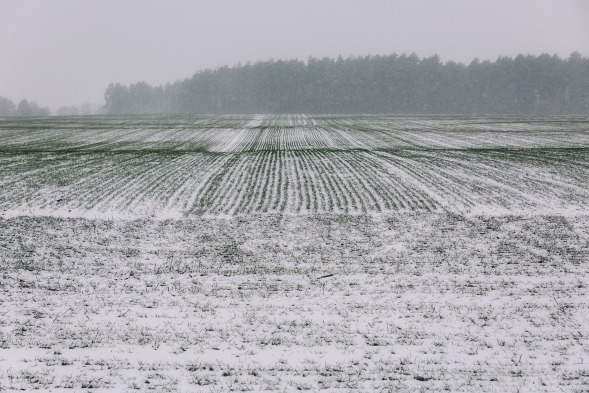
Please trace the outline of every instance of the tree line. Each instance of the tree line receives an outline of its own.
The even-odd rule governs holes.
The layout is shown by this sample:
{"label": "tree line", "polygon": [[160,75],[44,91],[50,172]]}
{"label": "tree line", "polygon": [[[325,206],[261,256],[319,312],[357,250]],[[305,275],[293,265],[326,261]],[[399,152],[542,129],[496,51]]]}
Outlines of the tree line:
{"label": "tree line", "polygon": [[[40,117],[53,115],[48,107],[41,107],[34,101],[29,102],[28,100],[24,99],[20,101],[18,105],[15,105],[13,101],[7,98],[0,97],[0,117],[10,117],[14,116],[19,117]],[[79,106],[65,106],[59,107],[55,113],[56,116],[74,116],[98,114],[102,114],[102,109],[93,108],[90,104],[85,102]]]}
{"label": "tree line", "polygon": [[23,117],[34,117],[49,116],[50,112],[49,108],[45,107],[41,107],[35,102],[30,102],[25,99],[21,100],[18,105],[15,105],[13,101],[7,98],[0,97],[0,117],[16,116]]}
{"label": "tree line", "polygon": [[589,114],[589,59],[576,52],[564,60],[556,55],[519,55],[515,57],[500,57],[495,61],[480,61],[476,59],[467,65],[452,61],[442,62],[437,55],[421,58],[414,54],[336,58],[309,58],[306,62],[299,60],[271,60],[199,71],[190,78],[155,87],[143,82],[126,85],[118,83],[109,85],[106,91],[104,112],[108,114],[192,113],[197,114],[241,113],[351,113],[432,114]]}

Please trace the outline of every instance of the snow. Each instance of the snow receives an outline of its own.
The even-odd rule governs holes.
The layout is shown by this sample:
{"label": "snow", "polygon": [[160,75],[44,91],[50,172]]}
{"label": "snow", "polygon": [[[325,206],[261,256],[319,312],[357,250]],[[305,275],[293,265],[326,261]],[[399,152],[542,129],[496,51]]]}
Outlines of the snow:
{"label": "snow", "polygon": [[[141,117],[127,123],[103,117],[101,128],[52,127],[49,132],[14,133],[9,123],[0,123],[1,158],[0,180],[0,391],[34,390],[53,391],[264,391],[317,390],[334,391],[582,391],[589,383],[589,273],[589,188],[585,149],[562,149],[575,143],[582,147],[589,141],[587,123],[531,120],[515,124],[507,119],[438,119],[385,117],[231,116],[194,118],[149,118],[156,129],[143,127]],[[493,145],[507,150],[470,150]],[[65,146],[78,146],[73,151],[59,152]]]}

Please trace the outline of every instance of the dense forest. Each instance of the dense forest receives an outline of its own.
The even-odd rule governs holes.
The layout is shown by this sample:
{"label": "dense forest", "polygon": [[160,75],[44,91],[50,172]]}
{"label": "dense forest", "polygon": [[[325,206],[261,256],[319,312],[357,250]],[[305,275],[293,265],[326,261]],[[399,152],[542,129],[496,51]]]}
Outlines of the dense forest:
{"label": "dense forest", "polygon": [[415,54],[322,59],[310,58],[305,62],[298,60],[273,60],[201,71],[190,78],[162,86],[151,86],[144,82],[129,85],[111,84],[105,94],[105,113],[114,114],[137,113],[354,113],[431,114],[587,114],[589,110],[589,59],[574,52],[568,59],[562,59],[555,55],[501,57],[494,61],[480,61],[476,59],[467,65],[452,61],[442,62],[438,55],[421,59]]}

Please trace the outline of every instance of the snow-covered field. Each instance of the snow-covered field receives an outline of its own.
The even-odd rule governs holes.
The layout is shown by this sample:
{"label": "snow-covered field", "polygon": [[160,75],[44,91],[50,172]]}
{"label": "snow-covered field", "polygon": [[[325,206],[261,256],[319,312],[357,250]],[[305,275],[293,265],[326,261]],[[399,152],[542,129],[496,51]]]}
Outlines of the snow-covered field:
{"label": "snow-covered field", "polygon": [[586,391],[589,379],[589,120],[581,118],[496,118],[349,116],[269,116],[175,117],[145,116],[0,120],[0,391],[41,389],[55,391],[348,391]]}

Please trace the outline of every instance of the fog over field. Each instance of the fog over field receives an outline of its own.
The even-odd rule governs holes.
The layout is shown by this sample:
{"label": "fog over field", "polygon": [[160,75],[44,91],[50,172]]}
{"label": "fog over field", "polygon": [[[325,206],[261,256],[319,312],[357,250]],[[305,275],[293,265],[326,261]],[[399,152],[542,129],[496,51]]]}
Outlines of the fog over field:
{"label": "fog over field", "polygon": [[584,392],[589,385],[589,62],[589,3],[580,0],[416,1],[174,1],[0,0],[0,392],[32,391],[71,392],[224,392],[229,391],[422,392]]}
{"label": "fog over field", "polygon": [[202,70],[266,60],[322,58],[416,53],[421,58],[438,54],[443,62],[450,60],[468,65],[474,59],[495,61],[500,56],[555,54],[566,59],[576,50],[585,56],[589,55],[589,4],[583,0],[506,0],[486,1],[452,0],[441,2],[399,0],[362,2],[337,0],[277,2],[268,0],[237,1],[176,0],[163,3],[155,0],[108,0],[97,2],[86,0],[1,0],[0,5],[0,46],[2,50],[0,69],[0,97],[7,97],[17,104],[21,99],[36,100],[41,106],[50,106],[54,114],[61,108],[85,103],[103,104],[105,90],[110,83],[130,84],[144,81],[155,86],[185,79]]}

